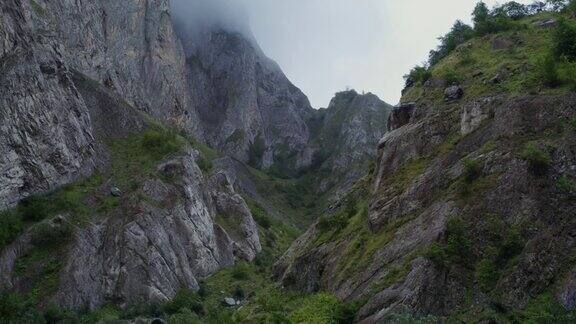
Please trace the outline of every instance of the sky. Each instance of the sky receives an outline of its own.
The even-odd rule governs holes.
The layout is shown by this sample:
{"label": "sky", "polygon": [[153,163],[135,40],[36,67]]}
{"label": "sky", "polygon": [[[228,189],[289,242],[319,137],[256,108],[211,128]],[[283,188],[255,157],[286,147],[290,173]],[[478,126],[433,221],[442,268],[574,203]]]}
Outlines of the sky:
{"label": "sky", "polygon": [[[248,34],[252,34],[266,54],[277,62],[291,81],[309,97],[314,108],[326,107],[335,93],[350,88],[363,92],[372,92],[388,103],[395,104],[399,101],[404,82],[403,77],[412,67],[425,61],[429,51],[438,45],[437,38],[448,32],[457,19],[470,23],[470,14],[478,0],[172,0],[173,10],[177,20],[191,25],[190,29],[196,29],[194,24],[216,24]],[[490,6],[496,4],[497,0],[484,0]],[[527,4],[533,0],[516,0]]]}

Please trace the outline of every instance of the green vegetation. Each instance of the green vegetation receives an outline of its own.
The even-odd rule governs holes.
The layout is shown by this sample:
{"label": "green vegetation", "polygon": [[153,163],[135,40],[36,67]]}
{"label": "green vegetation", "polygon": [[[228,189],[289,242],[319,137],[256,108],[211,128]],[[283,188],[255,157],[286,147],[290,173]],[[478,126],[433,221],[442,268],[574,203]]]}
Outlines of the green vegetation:
{"label": "green vegetation", "polygon": [[239,129],[237,129],[226,139],[226,143],[231,143],[236,144],[241,142],[245,139],[246,135],[246,134],[243,130]]}
{"label": "green vegetation", "polygon": [[17,236],[23,229],[24,223],[21,216],[17,212],[10,210],[12,211],[6,211],[0,212],[0,249],[2,249],[13,241]]}
{"label": "green vegetation", "polygon": [[576,183],[565,176],[561,176],[563,177],[560,177],[556,184],[556,186],[559,190],[564,192],[567,193],[576,193]]}
{"label": "green vegetation", "polygon": [[44,222],[33,225],[30,230],[31,240],[32,244],[38,247],[44,247],[54,245],[60,245],[65,243],[69,240],[72,235],[73,231],[73,227],[69,223],[64,220],[61,224],[55,224]]}
{"label": "green vegetation", "polygon": [[[573,13],[570,8],[574,6],[574,2],[560,1],[560,3],[534,4],[525,6],[515,2],[508,2],[490,9],[480,1],[473,12],[474,27],[470,27],[457,20],[450,32],[440,38],[440,44],[436,50],[431,51],[428,62],[422,66],[418,66],[405,76],[407,91],[404,95],[405,102],[424,99],[442,100],[442,92],[430,87],[423,91],[422,85],[429,77],[445,80],[447,84],[457,83],[465,87],[466,94],[475,97],[486,93],[503,92],[511,95],[542,92],[551,93],[576,89],[576,63],[574,59],[576,45],[576,22],[566,13]],[[553,28],[544,28],[537,26],[542,22],[551,19],[557,19],[557,26]],[[475,76],[472,78],[464,78],[464,76]]]}
{"label": "green vegetation", "polygon": [[536,175],[543,175],[547,171],[549,166],[551,162],[551,158],[547,152],[542,150],[537,146],[533,143],[528,143],[525,147],[521,155],[523,159],[527,161],[529,166],[529,170]]}
{"label": "green vegetation", "polygon": [[262,159],[266,149],[266,146],[263,138],[259,134],[256,138],[250,145],[248,154],[249,156],[249,160],[248,164],[253,167],[255,168],[259,168],[261,167]]}
{"label": "green vegetation", "polygon": [[184,138],[180,136],[175,131],[159,126],[151,126],[140,134],[133,134],[124,139],[115,140],[108,144],[112,154],[112,162],[110,176],[114,185],[119,187],[123,192],[128,193],[136,191],[145,179],[154,178],[156,173],[156,166],[163,160],[170,156],[181,152],[186,142]]}
{"label": "green vegetation", "polygon": [[424,66],[416,66],[406,75],[404,77],[407,86],[408,85],[413,85],[417,84],[421,85],[425,83],[432,75],[430,71]]}
{"label": "green vegetation", "polygon": [[554,55],[558,58],[562,58],[572,62],[576,60],[576,26],[572,23],[567,20],[563,17],[558,19],[557,26],[553,35],[553,46],[552,50]]}
{"label": "green vegetation", "polygon": [[549,54],[545,54],[535,59],[535,64],[537,68],[537,72],[541,77],[544,81],[545,85],[552,87],[556,87],[561,83],[559,74],[558,69],[558,63],[556,59],[553,55]]}
{"label": "green vegetation", "polygon": [[475,160],[467,159],[463,159],[462,164],[463,162],[464,168],[464,178],[466,182],[470,183],[482,176],[482,167],[479,161]]}
{"label": "green vegetation", "polygon": [[441,242],[432,244],[424,254],[424,256],[428,258],[436,264],[443,267],[449,267],[454,264],[469,266],[471,254],[471,243],[466,225],[462,219],[458,218],[453,218],[448,222],[446,231]]}

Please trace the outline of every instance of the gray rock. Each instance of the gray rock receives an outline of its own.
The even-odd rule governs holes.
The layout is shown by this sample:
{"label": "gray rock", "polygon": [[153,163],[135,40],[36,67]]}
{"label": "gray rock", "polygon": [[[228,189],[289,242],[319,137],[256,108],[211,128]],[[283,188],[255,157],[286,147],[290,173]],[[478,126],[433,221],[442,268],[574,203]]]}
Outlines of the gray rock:
{"label": "gray rock", "polygon": [[556,27],[557,25],[557,20],[553,18],[535,22],[532,24],[538,27],[547,29]]}
{"label": "gray rock", "polygon": [[122,191],[117,187],[112,187],[110,190],[111,195],[115,197],[121,197],[122,195]]}
{"label": "gray rock", "polygon": [[224,305],[229,307],[233,307],[237,305],[237,301],[233,298],[227,297],[223,299],[223,303]]}
{"label": "gray rock", "polygon": [[409,123],[410,120],[414,112],[416,105],[413,101],[408,103],[402,103],[395,107],[394,108],[391,113],[388,120],[388,130],[391,131],[399,128]]}
{"label": "gray rock", "polygon": [[493,102],[497,99],[489,97],[483,99],[477,100],[463,106],[462,108],[460,130],[461,134],[465,135],[469,134],[477,129],[484,121],[493,116]]}
{"label": "gray rock", "polygon": [[499,84],[503,82],[503,78],[502,74],[499,73],[495,75],[490,81],[491,83],[495,84]]}
{"label": "gray rock", "polygon": [[454,101],[458,100],[462,98],[464,94],[464,90],[459,86],[455,85],[449,87],[445,89],[444,94],[444,100],[448,102],[450,101]]}

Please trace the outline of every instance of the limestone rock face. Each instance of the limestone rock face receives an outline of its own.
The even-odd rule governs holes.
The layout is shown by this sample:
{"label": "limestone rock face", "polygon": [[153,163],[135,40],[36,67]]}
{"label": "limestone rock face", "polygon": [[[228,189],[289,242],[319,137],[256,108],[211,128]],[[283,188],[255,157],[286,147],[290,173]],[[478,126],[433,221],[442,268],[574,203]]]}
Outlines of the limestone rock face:
{"label": "limestone rock face", "polygon": [[65,49],[52,39],[43,35],[36,35],[31,11],[28,2],[14,1],[3,1],[0,5],[1,14],[0,25],[0,139],[0,209],[12,206],[23,197],[73,181],[82,175],[90,173],[94,167],[92,157],[94,150],[92,145],[94,140],[90,130],[90,115],[70,76],[70,72],[65,60]]}
{"label": "limestone rock face", "polygon": [[194,37],[182,27],[179,34],[184,45],[187,61],[189,90],[195,101],[195,106],[204,127],[203,137],[214,147],[256,167],[268,168],[279,159],[280,155],[293,154],[294,158],[288,166],[294,170],[310,165],[310,156],[308,146],[310,135],[305,120],[314,112],[306,96],[288,80],[277,64],[265,56],[254,40],[244,35],[219,29],[209,29],[202,33],[193,33]]}

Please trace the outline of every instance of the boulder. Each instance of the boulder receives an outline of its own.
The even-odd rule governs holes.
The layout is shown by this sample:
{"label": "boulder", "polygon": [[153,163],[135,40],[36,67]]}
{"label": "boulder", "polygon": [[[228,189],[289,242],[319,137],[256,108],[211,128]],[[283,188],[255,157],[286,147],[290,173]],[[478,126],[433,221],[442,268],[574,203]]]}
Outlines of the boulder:
{"label": "boulder", "polygon": [[237,301],[233,298],[229,297],[227,297],[223,299],[223,303],[225,306],[232,307],[237,305]]}
{"label": "boulder", "polygon": [[416,104],[413,101],[408,103],[402,103],[396,106],[392,111],[389,117],[388,122],[388,130],[391,131],[399,128],[409,123],[415,109]]}
{"label": "boulder", "polygon": [[110,194],[115,197],[120,197],[122,195],[122,191],[117,187],[112,187],[110,191]]}
{"label": "boulder", "polygon": [[544,20],[535,22],[534,25],[537,27],[544,28],[549,29],[547,28],[552,28],[556,27],[557,23],[557,20],[552,18]]}
{"label": "boulder", "polygon": [[445,89],[444,96],[444,100],[447,102],[458,100],[462,98],[464,94],[462,87],[455,85],[449,87]]}

